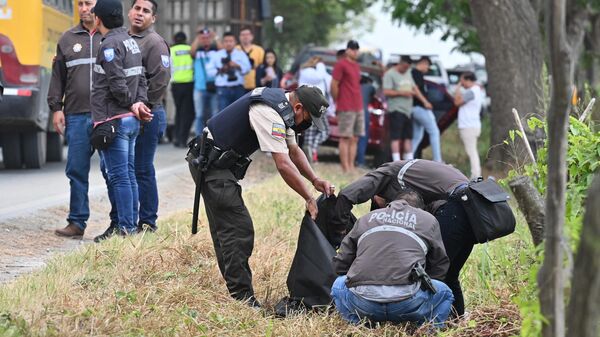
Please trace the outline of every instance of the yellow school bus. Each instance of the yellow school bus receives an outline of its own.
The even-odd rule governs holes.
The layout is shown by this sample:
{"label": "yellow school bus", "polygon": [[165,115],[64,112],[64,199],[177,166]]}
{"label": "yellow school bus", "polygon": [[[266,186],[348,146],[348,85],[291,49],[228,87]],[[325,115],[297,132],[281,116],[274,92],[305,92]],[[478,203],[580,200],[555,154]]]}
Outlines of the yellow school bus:
{"label": "yellow school bus", "polygon": [[52,61],[56,51],[57,42],[62,33],[79,21],[76,8],[78,0],[0,0],[0,83],[4,88],[3,98],[0,104],[0,146],[2,147],[4,167],[9,169],[32,168],[39,168],[46,162],[46,158],[50,161],[62,161],[62,139],[53,129],[51,118],[46,100],[51,74]]}

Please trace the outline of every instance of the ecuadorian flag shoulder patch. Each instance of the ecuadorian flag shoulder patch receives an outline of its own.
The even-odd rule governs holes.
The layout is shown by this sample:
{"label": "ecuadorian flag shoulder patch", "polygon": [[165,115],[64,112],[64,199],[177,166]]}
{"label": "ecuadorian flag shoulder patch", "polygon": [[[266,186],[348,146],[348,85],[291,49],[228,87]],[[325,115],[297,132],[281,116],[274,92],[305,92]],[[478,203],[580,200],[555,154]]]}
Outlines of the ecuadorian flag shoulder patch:
{"label": "ecuadorian flag shoulder patch", "polygon": [[285,125],[283,124],[277,123],[273,123],[272,126],[272,130],[271,135],[275,138],[279,138],[284,139],[286,136],[286,132]]}

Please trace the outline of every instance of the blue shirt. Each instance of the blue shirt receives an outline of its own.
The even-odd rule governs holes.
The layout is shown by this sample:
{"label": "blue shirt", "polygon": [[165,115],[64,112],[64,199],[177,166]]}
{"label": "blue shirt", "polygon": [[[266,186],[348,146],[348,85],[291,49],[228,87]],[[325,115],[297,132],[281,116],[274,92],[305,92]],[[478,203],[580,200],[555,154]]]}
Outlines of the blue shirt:
{"label": "blue shirt", "polygon": [[230,87],[242,85],[244,84],[244,75],[248,73],[251,69],[251,66],[247,55],[242,51],[235,48],[230,52],[231,60],[239,65],[241,69],[236,69],[235,71],[237,78],[235,81],[227,81],[227,74],[219,74],[218,69],[222,68],[222,59],[228,56],[225,49],[214,52],[210,56],[210,61],[206,68],[206,72],[209,77],[215,77],[215,85],[218,87]]}
{"label": "blue shirt", "polygon": [[198,49],[195,56],[194,63],[194,89],[198,91],[202,91],[206,90],[206,83],[214,80],[214,76],[208,76],[206,69],[211,60],[211,56],[217,51],[211,50],[207,51]]}

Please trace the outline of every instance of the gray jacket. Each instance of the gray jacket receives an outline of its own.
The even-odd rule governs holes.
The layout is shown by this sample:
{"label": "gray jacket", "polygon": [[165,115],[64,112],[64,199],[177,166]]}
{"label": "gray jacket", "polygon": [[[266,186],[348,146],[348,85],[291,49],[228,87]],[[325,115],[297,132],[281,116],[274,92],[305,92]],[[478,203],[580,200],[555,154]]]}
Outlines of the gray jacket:
{"label": "gray jacket", "polygon": [[102,44],[98,53],[93,71],[92,110],[92,115],[94,122],[103,121],[111,117],[129,112],[132,105],[137,102],[147,102],[147,84],[143,69],[141,51],[135,40],[129,36],[126,29],[122,27],[110,30],[102,40]]}
{"label": "gray jacket", "polygon": [[[341,190],[337,200],[334,222],[344,224],[348,222],[353,205],[360,204],[367,201],[376,195],[393,201],[402,188],[398,177],[401,170],[408,161],[396,161],[384,164],[375,170],[368,173]],[[457,169],[448,165],[432,161],[419,159],[414,162],[405,172],[402,179],[406,187],[409,187],[421,194],[426,204],[433,204],[437,208],[442,204],[438,201],[445,201],[453,190],[463,184],[468,183],[469,179]],[[436,209],[430,209],[433,214]]]}
{"label": "gray jacket", "polygon": [[149,103],[153,106],[162,105],[162,100],[164,99],[167,88],[171,78],[170,50],[166,41],[157,33],[151,28],[137,34],[129,34],[137,41],[142,53],[142,61],[148,86],[147,95]]}
{"label": "gray jacket", "polygon": [[443,280],[450,264],[442,240],[438,222],[432,215],[420,209],[410,206],[403,200],[398,200],[391,203],[388,207],[373,211],[360,218],[354,227],[343,240],[338,253],[334,258],[334,265],[336,272],[340,275],[347,274],[347,287],[353,287],[363,285],[407,285],[415,283],[410,280],[410,272],[417,262],[425,264],[425,270],[431,278]]}
{"label": "gray jacket", "polygon": [[97,32],[90,34],[81,23],[70,29],[63,34],[57,43],[56,54],[52,66],[52,75],[47,97],[47,101],[51,112],[62,110],[67,114],[74,113],[90,112],[90,94],[92,87],[92,70],[95,63],[101,39],[101,35]]}

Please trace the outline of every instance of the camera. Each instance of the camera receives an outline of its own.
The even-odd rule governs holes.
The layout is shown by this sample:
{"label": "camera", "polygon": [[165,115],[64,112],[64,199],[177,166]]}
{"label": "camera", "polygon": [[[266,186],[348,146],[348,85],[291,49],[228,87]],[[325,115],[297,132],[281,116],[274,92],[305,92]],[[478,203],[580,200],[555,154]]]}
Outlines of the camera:
{"label": "camera", "polygon": [[227,74],[227,81],[230,82],[237,81],[238,77],[237,77],[235,69],[230,67],[229,64],[231,61],[231,57],[232,56],[228,55],[227,56],[222,58],[221,60],[222,64],[221,73]]}

